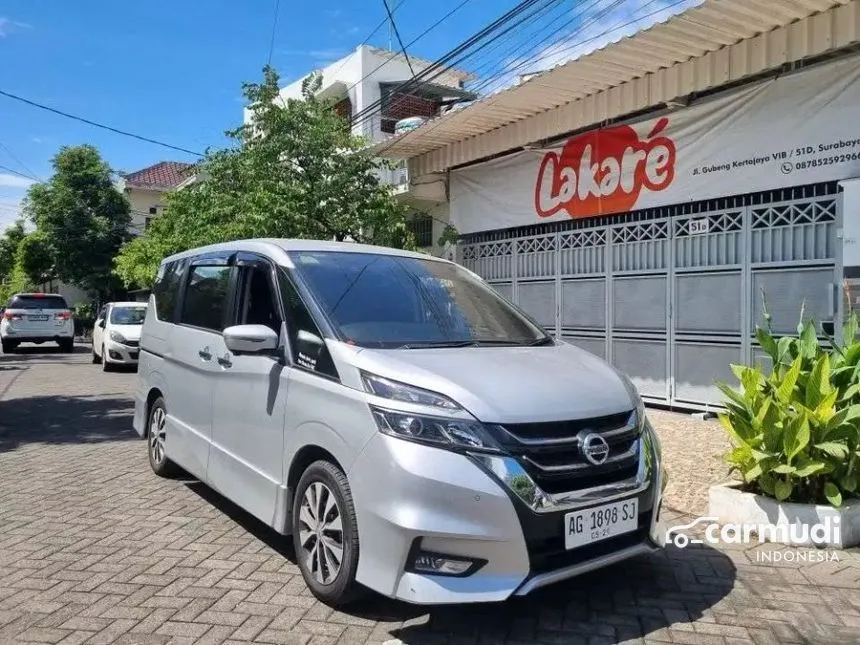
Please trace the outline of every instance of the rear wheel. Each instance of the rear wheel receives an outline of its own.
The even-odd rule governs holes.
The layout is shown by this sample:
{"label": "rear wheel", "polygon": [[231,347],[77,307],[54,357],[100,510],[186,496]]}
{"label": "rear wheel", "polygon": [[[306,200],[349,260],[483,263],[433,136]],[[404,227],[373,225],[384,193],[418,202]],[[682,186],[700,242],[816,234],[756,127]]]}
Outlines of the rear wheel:
{"label": "rear wheel", "polygon": [[58,342],[61,351],[65,353],[74,353],[74,340],[65,340],[65,339]]}
{"label": "rear wheel", "polygon": [[16,346],[13,342],[2,341],[2,352],[5,354],[11,354],[15,352]]}
{"label": "rear wheel", "polygon": [[166,406],[163,398],[159,397],[152,404],[149,411],[147,429],[147,438],[149,461],[151,468],[156,475],[163,477],[169,477],[175,475],[178,470],[177,466],[166,457]]}
{"label": "rear wheel", "polygon": [[305,470],[297,486],[292,515],[292,530],[296,557],[305,582],[315,597],[329,605],[344,605],[356,599],[363,592],[355,579],[358,561],[359,541],[353,501],[347,478],[340,469],[328,461],[321,460],[313,463]]}

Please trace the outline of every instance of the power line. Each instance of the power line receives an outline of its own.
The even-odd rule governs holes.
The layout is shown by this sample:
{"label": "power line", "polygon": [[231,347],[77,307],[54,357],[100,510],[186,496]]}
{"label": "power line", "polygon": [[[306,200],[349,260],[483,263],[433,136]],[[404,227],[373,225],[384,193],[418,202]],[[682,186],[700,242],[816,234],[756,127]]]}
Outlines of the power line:
{"label": "power line", "polygon": [[382,0],[392,27],[410,70],[413,77],[415,76],[415,72],[405,46],[404,45],[392,13],[387,0]]}
{"label": "power line", "polygon": [[14,161],[28,173],[33,180],[39,180],[39,177],[25,164],[17,157],[13,154],[11,150],[0,140],[0,145],[12,159]]}
{"label": "power line", "polygon": [[22,178],[37,182],[38,184],[42,181],[35,177],[26,174],[4,165],[0,165],[0,169],[13,174]]}
{"label": "power line", "polygon": [[203,153],[198,152],[126,131],[122,130],[81,117],[67,113],[11,93],[6,91],[0,90],[0,95],[10,98],[37,108],[46,111],[105,130],[124,136],[159,146],[199,157],[204,157]]}
{"label": "power line", "polygon": [[267,60],[267,66],[271,65],[271,59],[272,59],[275,42],[279,15],[280,0],[275,0],[274,16],[269,48]]}
{"label": "power line", "polygon": [[[492,37],[488,42],[481,44],[473,53],[464,55],[469,49],[539,3],[556,2],[560,0],[524,0],[515,7],[504,14],[482,30],[465,41],[443,56],[412,79],[400,84],[392,90],[392,94],[403,93],[410,88],[414,88],[409,94],[414,95],[415,90],[452,69],[457,64],[485,48],[500,37],[504,35],[527,19],[525,18]],[[368,106],[353,117],[353,124],[360,123],[367,120],[384,102],[384,96]]]}

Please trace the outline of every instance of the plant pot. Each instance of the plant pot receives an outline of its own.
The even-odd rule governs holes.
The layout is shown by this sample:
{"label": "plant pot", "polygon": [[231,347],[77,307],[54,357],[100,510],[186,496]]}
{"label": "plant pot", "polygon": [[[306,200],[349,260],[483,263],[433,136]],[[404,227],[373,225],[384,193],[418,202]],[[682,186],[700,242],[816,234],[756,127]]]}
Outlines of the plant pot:
{"label": "plant pot", "polygon": [[754,531],[749,543],[772,542],[795,546],[824,547],[842,549],[860,545],[860,498],[846,499],[839,509],[828,505],[789,503],[782,503],[773,498],[742,491],[739,483],[731,482],[712,486],[709,491],[709,515],[722,525],[763,527],[762,531]]}

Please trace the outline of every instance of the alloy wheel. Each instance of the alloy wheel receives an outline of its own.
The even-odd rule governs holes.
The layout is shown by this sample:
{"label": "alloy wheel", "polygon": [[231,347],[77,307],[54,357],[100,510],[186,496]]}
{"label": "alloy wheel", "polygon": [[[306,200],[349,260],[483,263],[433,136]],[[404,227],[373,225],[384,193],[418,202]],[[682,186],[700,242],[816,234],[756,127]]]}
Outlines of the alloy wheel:
{"label": "alloy wheel", "polygon": [[166,414],[163,407],[157,407],[153,412],[150,420],[149,435],[150,451],[152,459],[155,464],[161,464],[165,455],[165,440],[166,432],[165,428]]}
{"label": "alloy wheel", "polygon": [[302,553],[307,569],[320,584],[328,585],[334,581],[340,570],[344,553],[344,542],[341,512],[334,494],[325,484],[317,481],[310,484],[305,491],[299,513],[299,535]]}

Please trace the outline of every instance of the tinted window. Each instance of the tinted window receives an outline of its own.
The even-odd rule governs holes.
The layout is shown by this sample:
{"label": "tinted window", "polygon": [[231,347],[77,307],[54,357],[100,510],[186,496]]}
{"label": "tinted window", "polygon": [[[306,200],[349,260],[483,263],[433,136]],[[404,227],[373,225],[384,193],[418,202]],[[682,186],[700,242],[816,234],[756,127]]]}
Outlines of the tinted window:
{"label": "tinted window", "polygon": [[175,322],[175,310],[182,272],[186,261],[180,260],[161,265],[153,289],[156,306],[156,315],[159,320],[167,322]]}
{"label": "tinted window", "polygon": [[146,308],[142,307],[119,306],[115,306],[111,308],[110,319],[110,323],[120,325],[142,325],[146,314]]}
{"label": "tinted window", "polygon": [[69,309],[68,305],[66,301],[62,296],[56,295],[49,295],[22,295],[14,296],[10,301],[7,307],[9,309],[39,309],[60,310]]}
{"label": "tinted window", "polygon": [[429,259],[373,254],[329,251],[325,252],[292,252],[297,272],[302,276],[327,316],[345,339],[356,345],[389,348],[405,345],[472,343],[491,345],[508,344],[522,345],[549,341],[547,334],[500,296],[488,285],[458,265]]}
{"label": "tinted window", "polygon": [[286,275],[281,273],[280,277],[281,289],[293,362],[297,365],[310,370],[333,377],[338,378],[337,372],[319,329],[299,294]]}
{"label": "tinted window", "polygon": [[277,309],[275,297],[269,278],[269,271],[258,267],[245,266],[241,268],[239,294],[237,324],[254,324],[265,325],[280,334],[281,319]]}
{"label": "tinted window", "polygon": [[186,324],[221,332],[223,328],[224,315],[229,291],[230,267],[226,266],[195,266],[190,272],[184,298],[180,322]]}

